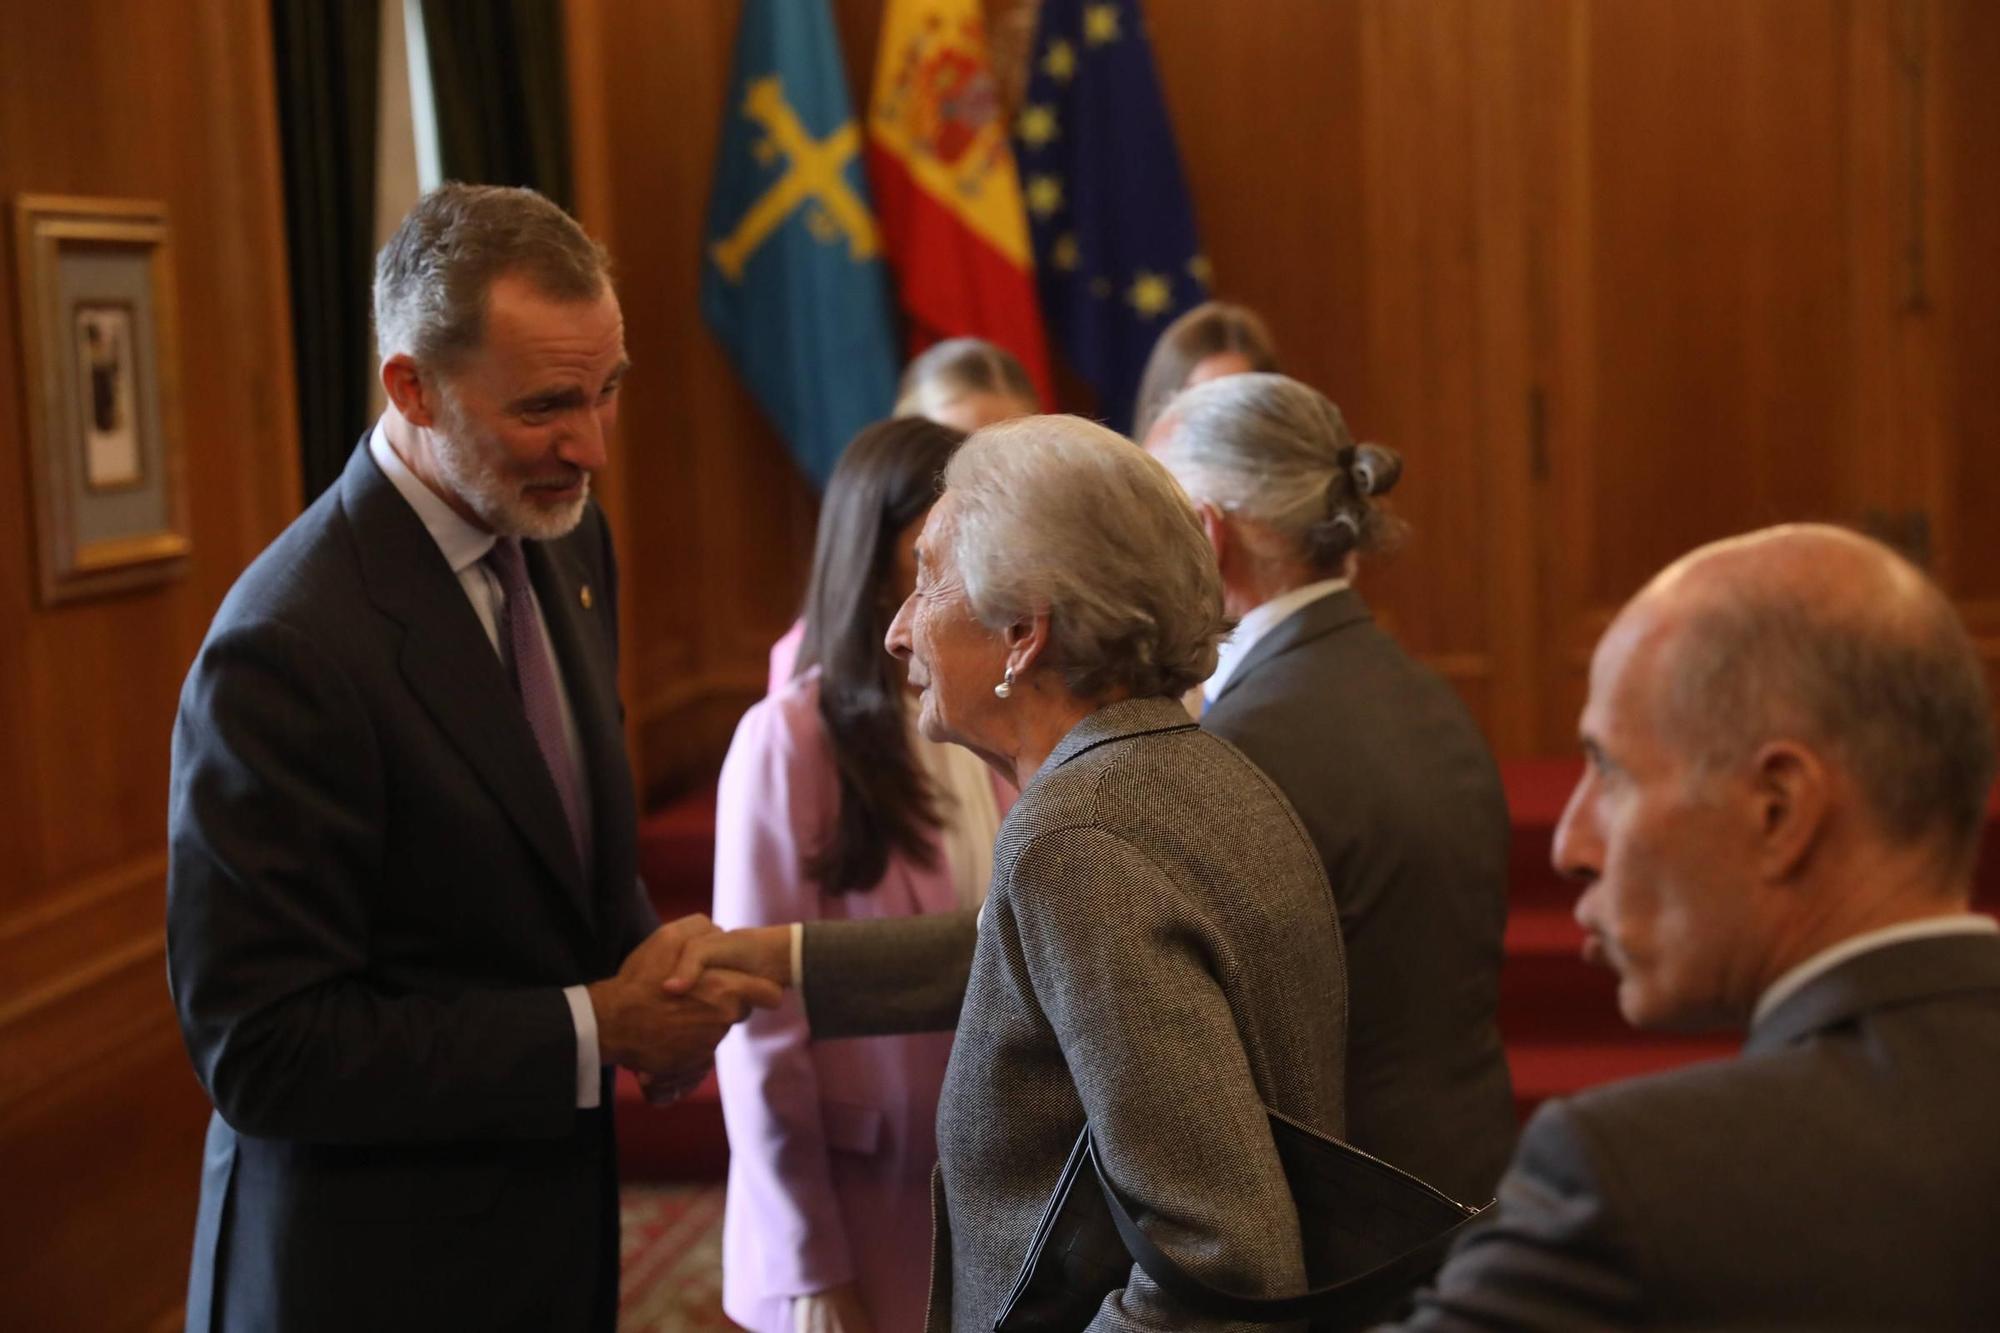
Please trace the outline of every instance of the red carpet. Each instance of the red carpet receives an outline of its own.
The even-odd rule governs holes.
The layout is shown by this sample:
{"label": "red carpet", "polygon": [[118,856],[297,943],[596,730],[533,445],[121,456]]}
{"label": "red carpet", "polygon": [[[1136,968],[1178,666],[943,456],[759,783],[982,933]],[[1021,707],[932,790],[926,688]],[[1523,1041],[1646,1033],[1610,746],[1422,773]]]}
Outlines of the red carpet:
{"label": "red carpet", "polygon": [[732,1330],[736,1327],[724,1316],[720,1301],[720,1235],[723,1191],[717,1186],[628,1185],[621,1191],[622,1263],[619,1333],[697,1333],[701,1330]]}

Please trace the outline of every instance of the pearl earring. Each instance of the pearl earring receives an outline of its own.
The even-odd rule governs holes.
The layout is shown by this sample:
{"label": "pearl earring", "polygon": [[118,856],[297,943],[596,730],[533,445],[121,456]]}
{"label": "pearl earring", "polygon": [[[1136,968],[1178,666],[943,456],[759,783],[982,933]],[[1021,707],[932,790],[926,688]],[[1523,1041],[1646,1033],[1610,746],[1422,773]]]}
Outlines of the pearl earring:
{"label": "pearl earring", "polygon": [[992,689],[997,698],[1008,699],[1012,693],[1015,676],[1012,666],[1005,669],[1003,680]]}

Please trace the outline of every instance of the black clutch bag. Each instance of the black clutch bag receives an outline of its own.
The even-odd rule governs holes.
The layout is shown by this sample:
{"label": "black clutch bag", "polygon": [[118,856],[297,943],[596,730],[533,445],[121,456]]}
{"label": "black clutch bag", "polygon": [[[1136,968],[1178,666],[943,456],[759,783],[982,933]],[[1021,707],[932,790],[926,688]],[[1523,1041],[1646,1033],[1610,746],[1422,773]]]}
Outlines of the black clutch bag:
{"label": "black clutch bag", "polygon": [[1188,1273],[1149,1241],[1100,1167],[1088,1125],[1081,1131],[1035,1231],[1024,1266],[995,1325],[997,1333],[1077,1333],[1094,1318],[1106,1294],[1125,1285],[1135,1262],[1161,1288],[1192,1311],[1217,1318],[1264,1323],[1307,1321],[1314,1333],[1361,1329],[1398,1316],[1412,1291],[1436,1269],[1459,1232],[1493,1208],[1462,1205],[1416,1178],[1368,1154],[1270,1111],[1270,1127],[1298,1213],[1309,1289],[1293,1297],[1251,1297],[1223,1291]]}

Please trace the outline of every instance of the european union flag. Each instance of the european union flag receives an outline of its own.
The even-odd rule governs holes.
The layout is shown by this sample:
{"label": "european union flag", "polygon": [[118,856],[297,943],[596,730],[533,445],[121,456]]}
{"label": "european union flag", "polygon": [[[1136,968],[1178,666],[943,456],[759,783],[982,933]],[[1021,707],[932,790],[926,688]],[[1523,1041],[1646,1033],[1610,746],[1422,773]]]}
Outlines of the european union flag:
{"label": "european union flag", "polygon": [[897,346],[879,233],[866,191],[859,129],[854,121],[836,37],[824,0],[745,0],[708,219],[701,302],[705,317],[815,483],[823,486],[845,442],[864,425],[888,415],[893,404],[897,374]]}
{"label": "european union flag", "polygon": [[1171,319],[1207,298],[1208,272],[1137,0],[1042,0],[1016,138],[1045,320],[1076,371],[1098,391],[1101,413],[1120,431],[1129,431],[1137,385],[1154,342]]}

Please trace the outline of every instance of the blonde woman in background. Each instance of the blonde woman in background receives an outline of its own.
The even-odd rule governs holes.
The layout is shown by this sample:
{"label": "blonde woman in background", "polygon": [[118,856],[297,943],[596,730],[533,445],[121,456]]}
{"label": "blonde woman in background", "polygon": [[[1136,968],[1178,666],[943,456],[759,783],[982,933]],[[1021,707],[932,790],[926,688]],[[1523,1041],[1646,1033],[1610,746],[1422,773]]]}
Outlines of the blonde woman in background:
{"label": "blonde woman in background", "polygon": [[1224,376],[1250,372],[1273,372],[1279,369],[1275,343],[1263,320],[1247,307],[1212,300],[1194,308],[1171,323],[1160,336],[1148,359],[1135,401],[1133,440],[1144,442],[1168,403],[1182,390]]}
{"label": "blonde woman in background", "polygon": [[[1042,408],[1026,368],[1012,353],[992,342],[973,337],[957,337],[937,343],[909,362],[902,377],[892,415],[897,418],[923,417],[967,434],[990,424],[1040,412]],[[767,693],[776,693],[794,676],[806,626],[802,615],[769,651]]]}

